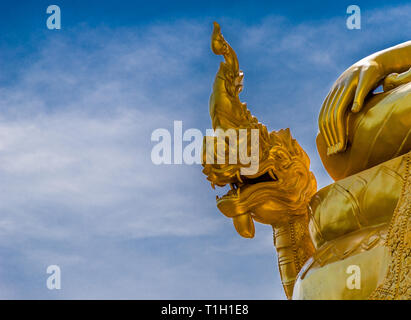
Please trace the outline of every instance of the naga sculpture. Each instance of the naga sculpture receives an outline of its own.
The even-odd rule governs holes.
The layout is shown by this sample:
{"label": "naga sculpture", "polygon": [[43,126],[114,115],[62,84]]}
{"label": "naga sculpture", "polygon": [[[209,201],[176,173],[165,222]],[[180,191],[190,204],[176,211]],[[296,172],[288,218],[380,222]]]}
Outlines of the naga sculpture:
{"label": "naga sculpture", "polygon": [[[204,173],[213,186],[231,185],[231,190],[222,197],[217,197],[217,207],[226,216],[232,219],[235,227],[240,235],[250,238],[254,236],[254,221],[271,225],[274,233],[274,244],[277,251],[279,269],[286,296],[291,299],[411,299],[411,45],[411,41],[371,55],[351,67],[337,80],[323,104],[319,119],[320,132],[317,137],[317,147],[323,163],[335,183],[317,191],[316,180],[310,169],[310,159],[290,133],[289,129],[270,132],[249,111],[246,104],[239,100],[243,77],[235,52],[222,36],[219,25],[214,23],[211,45],[213,53],[225,56],[216,76],[210,101],[210,115],[214,129],[229,130],[258,129],[258,171],[253,174],[241,174],[242,163],[207,163],[206,159],[218,157],[218,148],[204,148]],[[361,271],[360,287],[356,288],[347,286],[347,272],[353,265]],[[229,139],[223,136],[221,141],[226,144],[225,159],[229,156]],[[383,84],[383,92],[377,94],[372,91]],[[249,133],[245,141],[236,140],[236,144],[251,142]],[[206,137],[216,145],[220,137]]]}

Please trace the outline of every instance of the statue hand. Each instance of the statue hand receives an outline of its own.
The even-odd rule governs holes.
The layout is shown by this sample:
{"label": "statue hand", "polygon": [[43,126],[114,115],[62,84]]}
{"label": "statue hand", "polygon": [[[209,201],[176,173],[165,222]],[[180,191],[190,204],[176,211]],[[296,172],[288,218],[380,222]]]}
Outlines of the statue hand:
{"label": "statue hand", "polygon": [[345,150],[347,142],[346,113],[350,111],[355,113],[360,111],[364,103],[365,98],[371,91],[377,87],[381,80],[385,75],[382,66],[373,59],[368,57],[358,62],[345,71],[336,81],[323,103],[319,118],[319,129],[325,140],[327,145],[327,154],[331,155]]}
{"label": "statue hand", "polygon": [[386,92],[406,83],[411,82],[411,69],[409,69],[409,70],[405,72],[400,74],[396,73],[389,74],[384,80],[383,84],[383,88],[384,92]]}

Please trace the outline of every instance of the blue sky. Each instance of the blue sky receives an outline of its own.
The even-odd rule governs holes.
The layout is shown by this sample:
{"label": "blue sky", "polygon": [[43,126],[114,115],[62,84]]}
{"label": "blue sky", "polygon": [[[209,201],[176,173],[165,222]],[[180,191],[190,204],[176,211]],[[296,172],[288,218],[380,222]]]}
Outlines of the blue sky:
{"label": "blue sky", "polygon": [[[208,114],[208,101],[214,76],[221,60],[212,54],[209,43],[213,20],[219,21],[226,38],[238,53],[241,67],[245,74],[245,87],[241,96],[253,113],[272,130],[288,127],[312,159],[312,168],[321,187],[332,182],[324,171],[315,149],[318,110],[333,81],[352,63],[373,52],[410,39],[411,21],[411,6],[399,1],[356,1],[362,10],[362,29],[353,31],[345,29],[346,9],[351,2],[289,1],[236,2],[206,1],[59,1],[55,2],[27,1],[18,4],[4,0],[0,6],[0,25],[3,31],[0,40],[0,287],[0,298],[93,299],[217,298],[284,299],[277,268],[270,227],[258,225],[255,239],[247,240],[237,235],[230,221],[221,215],[215,207],[215,191],[210,188],[198,165],[173,165],[155,166],[150,159],[152,131],[158,128],[172,129],[174,120],[183,120],[183,129],[198,128],[203,132],[211,126]],[[60,265],[62,275],[62,289],[51,291],[46,288],[46,267],[52,264]],[[59,4],[62,14],[62,30],[46,29],[46,7],[51,4]]]}

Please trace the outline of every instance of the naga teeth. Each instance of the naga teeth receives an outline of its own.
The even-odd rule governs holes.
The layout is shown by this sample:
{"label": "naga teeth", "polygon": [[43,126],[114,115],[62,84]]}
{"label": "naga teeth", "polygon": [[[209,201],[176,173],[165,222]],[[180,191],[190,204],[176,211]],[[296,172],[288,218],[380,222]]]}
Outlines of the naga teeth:
{"label": "naga teeth", "polygon": [[272,170],[271,168],[269,171],[268,169],[268,173],[270,176],[274,181],[278,180],[273,171]]}
{"label": "naga teeth", "polygon": [[213,183],[211,183],[211,187],[215,190],[215,184]]}
{"label": "naga teeth", "polygon": [[244,183],[243,182],[241,178],[240,173],[238,170],[236,173],[236,176],[240,183]]}

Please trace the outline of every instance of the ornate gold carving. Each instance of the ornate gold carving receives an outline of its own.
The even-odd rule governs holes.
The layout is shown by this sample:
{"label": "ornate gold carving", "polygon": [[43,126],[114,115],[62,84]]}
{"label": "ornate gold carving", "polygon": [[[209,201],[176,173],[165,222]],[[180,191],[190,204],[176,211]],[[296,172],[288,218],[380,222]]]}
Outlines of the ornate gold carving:
{"label": "ornate gold carving", "polygon": [[288,299],[291,299],[293,292],[295,282],[299,272],[308,259],[314,252],[314,247],[311,241],[308,231],[308,216],[304,214],[300,214],[290,218],[288,222],[278,226],[273,226],[274,236],[274,242],[277,252],[279,270],[283,286]]}
{"label": "ornate gold carving", "polygon": [[410,162],[411,155],[407,153],[406,172],[406,180],[403,186],[399,201],[391,221],[385,245],[389,248],[391,259],[388,272],[383,282],[373,293],[369,298],[377,300],[411,299],[411,185]]}
{"label": "ornate gold carving", "polygon": [[[213,53],[225,56],[216,75],[210,100],[210,116],[214,129],[231,130],[236,133],[242,129],[247,129],[247,137],[235,136],[235,144],[240,145],[244,138],[248,149],[251,141],[249,130],[257,128],[259,139],[258,150],[259,168],[256,174],[242,174],[243,163],[229,163],[230,151],[230,136],[223,135],[222,141],[225,146],[223,163],[208,163],[207,159],[215,159],[220,155],[217,146],[220,135],[205,138],[205,145],[211,141],[215,149],[210,153],[206,147],[203,153],[204,172],[213,187],[230,184],[231,190],[223,197],[217,197],[217,207],[225,215],[233,220],[233,224],[240,235],[250,238],[254,236],[254,221],[272,225],[280,273],[286,295],[291,298],[296,287],[296,297],[324,297],[324,293],[335,298],[368,298],[384,274],[387,266],[387,251],[383,245],[387,232],[387,224],[396,209],[386,241],[393,258],[385,283],[374,292],[373,298],[399,298],[410,297],[411,224],[410,209],[411,205],[409,155],[405,166],[402,155],[411,150],[411,82],[411,70],[406,72],[411,66],[411,41],[362,60],[347,70],[337,81],[323,105],[319,119],[320,133],[317,139],[317,147],[325,167],[332,177],[339,181],[316,193],[316,180],[310,169],[310,159],[287,129],[271,132],[252,115],[245,104],[238,99],[242,88],[243,74],[240,70],[236,54],[221,34],[220,26],[215,22],[211,42]],[[360,263],[366,268],[367,280],[365,293],[355,294],[348,292],[343,277],[339,280],[346,272],[340,268],[353,261]],[[385,93],[367,98],[374,85],[383,82]],[[309,279],[313,282],[306,282],[312,288],[304,295],[304,281]],[[345,112],[354,99],[353,112]],[[316,289],[315,282],[321,281],[321,291]],[[372,265],[376,258],[379,263],[376,271]],[[333,294],[333,286],[339,287]],[[398,75],[391,72],[405,72]],[[399,201],[401,186],[403,190]]]}
{"label": "ornate gold carving", "polygon": [[[314,250],[308,231],[308,221],[307,204],[316,190],[316,180],[309,168],[310,161],[307,155],[290,133],[289,129],[276,131],[268,133],[267,128],[252,116],[245,103],[240,102],[239,95],[242,88],[243,74],[240,70],[236,54],[222,36],[219,25],[215,22],[211,42],[211,46],[214,53],[224,56],[225,62],[222,62],[215,79],[212,94],[210,98],[210,115],[214,129],[232,130],[247,129],[257,129],[259,133],[259,171],[253,175],[241,175],[239,170],[243,167],[240,163],[230,164],[228,160],[222,164],[212,164],[206,163],[207,158],[216,159],[218,155],[217,138],[214,139],[214,155],[207,154],[207,147],[204,151],[204,172],[212,185],[223,186],[230,183],[232,189],[224,196],[217,199],[217,206],[222,213],[233,220],[234,225],[239,234],[245,237],[254,237],[254,221],[272,225],[275,235],[275,240],[278,256],[281,276],[287,296],[291,298],[293,286],[299,270]],[[226,144],[226,160],[229,155],[229,145],[227,141],[223,140]]]}
{"label": "ornate gold carving", "polygon": [[[203,157],[204,173],[213,186],[223,186],[230,183],[232,189],[224,196],[217,199],[217,206],[223,214],[233,219],[237,230],[242,236],[253,237],[253,220],[269,224],[276,224],[287,223],[289,217],[302,212],[306,214],[306,205],[316,190],[316,179],[309,169],[310,161],[307,155],[290,133],[289,129],[275,131],[268,133],[266,126],[258,122],[257,118],[253,117],[245,104],[240,101],[239,97],[242,87],[243,74],[240,70],[236,54],[222,36],[219,25],[215,22],[211,42],[213,52],[224,56],[225,62],[222,62],[215,79],[210,100],[210,115],[214,129],[230,130],[237,131],[241,129],[256,129],[259,133],[258,151],[259,155],[258,172],[252,175],[242,175],[240,170],[245,166],[240,163],[229,163],[229,139],[223,140],[225,144],[226,162],[221,164],[216,163],[212,164],[206,162],[208,158],[217,159],[219,150],[217,146],[218,138],[206,137],[214,142],[213,154],[208,154],[205,147]],[[250,132],[247,130],[247,139],[250,139]],[[250,216],[251,220],[243,216]],[[239,145],[241,141],[237,140]]]}

